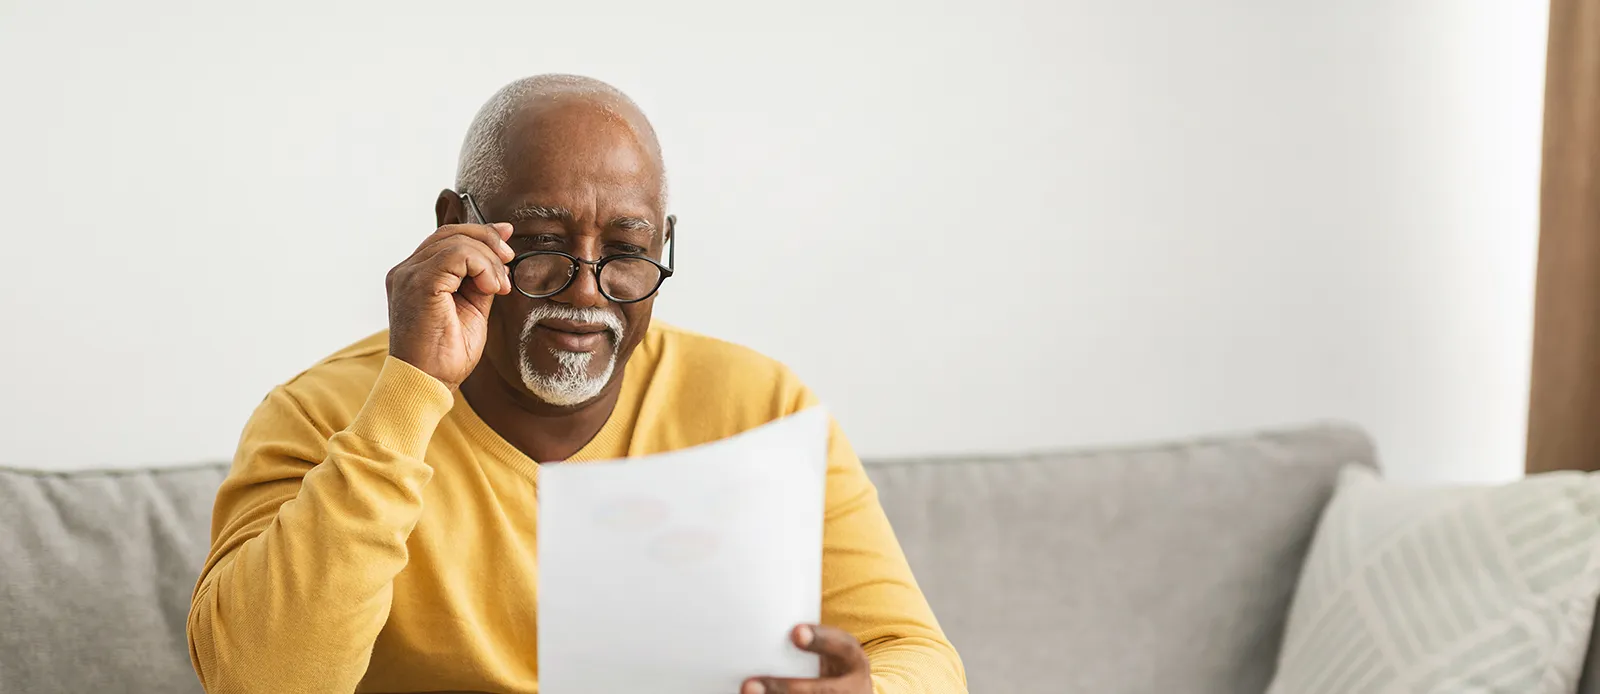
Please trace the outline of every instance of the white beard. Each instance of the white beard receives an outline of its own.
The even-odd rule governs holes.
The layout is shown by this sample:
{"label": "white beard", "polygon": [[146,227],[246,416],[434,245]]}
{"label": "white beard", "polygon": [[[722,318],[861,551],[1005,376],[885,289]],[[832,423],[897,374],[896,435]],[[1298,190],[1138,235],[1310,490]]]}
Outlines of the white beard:
{"label": "white beard", "polygon": [[[588,401],[599,395],[613,375],[617,354],[624,332],[621,322],[614,314],[597,308],[577,309],[557,304],[544,304],[534,308],[525,320],[518,349],[520,375],[527,390],[546,403],[557,406],[574,406]],[[550,375],[537,372],[528,356],[528,342],[537,323],[548,318],[554,318],[585,323],[604,323],[608,328],[611,347],[608,361],[602,373],[595,376],[590,376],[590,367],[594,354],[587,352],[572,352],[553,349],[549,350],[558,362],[558,370]]]}

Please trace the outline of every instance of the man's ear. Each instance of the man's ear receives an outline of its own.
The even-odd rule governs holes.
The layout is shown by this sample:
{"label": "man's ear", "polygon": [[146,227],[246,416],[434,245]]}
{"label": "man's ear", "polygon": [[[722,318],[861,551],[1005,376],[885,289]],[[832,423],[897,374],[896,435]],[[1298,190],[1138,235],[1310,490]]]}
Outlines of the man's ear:
{"label": "man's ear", "polygon": [[463,223],[467,217],[460,196],[454,191],[447,188],[440,193],[436,203],[436,226],[441,227],[446,225]]}

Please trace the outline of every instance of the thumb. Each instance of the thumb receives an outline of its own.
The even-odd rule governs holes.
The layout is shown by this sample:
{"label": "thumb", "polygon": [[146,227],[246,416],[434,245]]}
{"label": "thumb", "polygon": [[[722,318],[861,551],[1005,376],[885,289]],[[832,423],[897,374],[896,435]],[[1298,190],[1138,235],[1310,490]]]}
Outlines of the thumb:
{"label": "thumb", "polygon": [[459,293],[466,305],[459,306],[458,315],[465,329],[479,329],[483,328],[492,307],[496,295],[483,293],[474,287],[464,285]]}
{"label": "thumb", "polygon": [[503,294],[509,295],[514,290],[509,270],[506,266],[502,265],[497,269],[498,290],[494,293],[485,293],[478,289],[477,284],[469,280],[463,281],[460,287],[460,292],[481,315],[486,318],[496,296]]}

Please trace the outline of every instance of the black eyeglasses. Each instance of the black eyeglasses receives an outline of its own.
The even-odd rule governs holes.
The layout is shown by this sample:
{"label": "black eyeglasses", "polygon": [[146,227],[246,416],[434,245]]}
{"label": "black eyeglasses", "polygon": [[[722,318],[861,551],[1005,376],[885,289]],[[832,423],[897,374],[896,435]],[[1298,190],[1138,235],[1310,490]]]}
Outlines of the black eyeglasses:
{"label": "black eyeglasses", "polygon": [[[566,290],[577,277],[581,264],[592,267],[600,292],[610,301],[622,304],[638,302],[651,297],[673,272],[676,241],[674,215],[666,217],[666,240],[668,244],[668,262],[665,266],[646,256],[638,254],[623,254],[606,256],[596,260],[588,260],[560,251],[532,251],[519,254],[506,264],[514,286],[522,295],[538,299],[554,296]],[[460,197],[481,224],[489,224],[470,193],[459,193]]]}

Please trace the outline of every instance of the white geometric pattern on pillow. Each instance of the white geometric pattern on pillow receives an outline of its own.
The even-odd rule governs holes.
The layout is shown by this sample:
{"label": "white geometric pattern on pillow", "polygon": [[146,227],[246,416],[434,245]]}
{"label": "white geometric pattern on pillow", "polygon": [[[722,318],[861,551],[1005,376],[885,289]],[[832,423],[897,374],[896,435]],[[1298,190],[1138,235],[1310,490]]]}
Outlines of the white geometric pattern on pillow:
{"label": "white geometric pattern on pillow", "polygon": [[1294,596],[1276,674],[1267,694],[1480,694],[1571,694],[1581,672],[1600,588],[1600,477],[1576,472],[1545,473],[1503,485],[1434,487],[1410,486],[1383,481],[1367,468],[1352,465],[1341,472],[1338,488],[1319,523]]}

